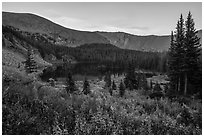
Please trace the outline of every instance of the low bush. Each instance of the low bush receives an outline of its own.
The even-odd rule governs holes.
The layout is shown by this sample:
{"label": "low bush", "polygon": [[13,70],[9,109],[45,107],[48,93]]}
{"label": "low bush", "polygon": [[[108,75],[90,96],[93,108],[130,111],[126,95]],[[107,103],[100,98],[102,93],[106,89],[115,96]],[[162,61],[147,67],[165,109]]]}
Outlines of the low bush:
{"label": "low bush", "polygon": [[[175,135],[179,135],[202,134],[202,103],[196,100],[186,103],[190,105],[184,105],[176,101],[172,101],[167,98],[162,98],[157,100],[148,98],[135,90],[131,91],[127,91],[124,97],[112,96],[107,92],[101,92],[97,91],[88,95],[80,94],[67,95],[66,91],[47,86],[38,89],[37,91],[33,89],[33,85],[25,86],[21,84],[15,84],[14,88],[10,88],[3,90],[2,99],[2,134],[23,134],[58,134],[62,135],[69,134],[86,135],[90,134],[111,135],[117,134],[118,135],[147,135],[151,134],[156,135],[164,135],[168,134]],[[38,82],[38,87],[40,86]]]}

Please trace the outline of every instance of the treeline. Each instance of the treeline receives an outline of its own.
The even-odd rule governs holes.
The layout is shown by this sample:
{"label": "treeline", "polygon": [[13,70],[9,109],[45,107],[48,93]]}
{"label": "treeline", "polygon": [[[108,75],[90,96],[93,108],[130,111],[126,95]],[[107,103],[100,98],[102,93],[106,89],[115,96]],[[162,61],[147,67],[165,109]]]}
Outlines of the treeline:
{"label": "treeline", "polygon": [[113,45],[109,44],[94,43],[92,44],[85,44],[75,48],[56,45],[52,43],[49,36],[45,36],[44,34],[40,34],[38,33],[32,34],[27,32],[23,32],[10,26],[3,26],[3,34],[7,36],[10,40],[14,36],[26,42],[32,46],[38,49],[38,50],[43,58],[47,55],[51,54],[57,57],[57,59],[61,59],[63,55],[68,55],[66,54],[73,56],[77,61],[82,62],[91,62],[104,63],[119,67],[122,66],[128,66],[126,65],[131,64],[135,67],[139,69],[143,69],[155,71],[166,72],[167,64],[167,53],[151,52],[135,51],[133,50],[121,49]]}
{"label": "treeline", "polygon": [[[152,70],[157,71],[161,71],[165,72],[166,70],[166,53],[161,53],[145,52],[130,50],[117,48],[117,47],[110,44],[86,44],[80,46],[76,48],[68,48],[66,52],[67,53],[75,57],[77,60],[85,62],[96,62],[109,64],[111,65],[120,67],[121,66],[128,66],[128,64],[132,64],[135,67],[141,69]],[[59,51],[59,53],[63,54],[63,51]]]}

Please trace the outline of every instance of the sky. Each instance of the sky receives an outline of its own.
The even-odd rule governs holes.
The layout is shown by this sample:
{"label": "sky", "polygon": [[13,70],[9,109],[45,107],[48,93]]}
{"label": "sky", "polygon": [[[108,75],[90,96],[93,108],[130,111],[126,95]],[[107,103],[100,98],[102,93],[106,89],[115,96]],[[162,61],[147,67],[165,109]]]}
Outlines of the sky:
{"label": "sky", "polygon": [[181,14],[183,14],[184,19],[186,19],[188,12],[191,11],[195,24],[196,29],[202,29],[202,2],[163,2],[165,3],[157,2],[144,2],[146,3],[138,2],[119,2],[115,3],[105,2],[98,2],[94,3],[86,2],[83,3],[79,2],[74,3],[68,2],[6,2],[2,2],[2,10],[7,12],[28,13],[32,13],[46,18],[65,27],[78,30],[87,31],[93,31],[124,32],[133,34],[138,35],[169,35],[172,30],[175,30],[176,24]]}

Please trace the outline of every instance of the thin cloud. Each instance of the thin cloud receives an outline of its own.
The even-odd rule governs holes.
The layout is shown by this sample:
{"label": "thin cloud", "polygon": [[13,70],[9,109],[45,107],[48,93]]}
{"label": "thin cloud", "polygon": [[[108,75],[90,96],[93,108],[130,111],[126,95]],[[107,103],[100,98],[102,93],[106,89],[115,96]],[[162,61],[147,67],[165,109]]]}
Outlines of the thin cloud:
{"label": "thin cloud", "polygon": [[115,32],[124,32],[129,33],[135,35],[148,35],[158,30],[153,29],[155,28],[150,29],[149,27],[143,26],[132,26],[129,24],[122,24],[122,23],[118,25],[102,24],[101,24],[97,22],[89,22],[89,21],[77,18],[68,17],[64,16],[59,16],[61,17],[55,17],[53,21],[65,27],[78,30],[89,31],[98,31]]}
{"label": "thin cloud", "polygon": [[133,27],[129,27],[128,29],[141,30],[149,30],[149,27],[145,27],[135,26],[131,26]]}

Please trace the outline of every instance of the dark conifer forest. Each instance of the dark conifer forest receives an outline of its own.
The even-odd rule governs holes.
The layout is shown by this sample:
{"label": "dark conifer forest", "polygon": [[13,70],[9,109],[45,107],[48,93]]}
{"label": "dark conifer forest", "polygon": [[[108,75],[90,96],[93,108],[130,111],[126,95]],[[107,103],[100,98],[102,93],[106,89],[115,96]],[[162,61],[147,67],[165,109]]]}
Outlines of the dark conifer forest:
{"label": "dark conifer forest", "polygon": [[[133,50],[121,49],[111,44],[96,43],[90,44],[85,44],[75,48],[58,46],[55,45],[43,36],[38,34],[31,34],[27,32],[22,32],[10,26],[3,26],[3,33],[4,31],[6,37],[10,39],[14,36],[23,40],[31,45],[35,48],[37,48],[43,58],[45,58],[46,54],[48,55],[50,54],[54,55],[58,59],[62,59],[63,55],[68,55],[72,56],[79,62],[93,62],[104,63],[112,65],[119,67],[130,64],[134,66],[135,68],[148,70],[162,72],[166,72],[167,66],[167,52],[149,52],[137,51]],[[11,38],[8,37],[12,36]]]}

